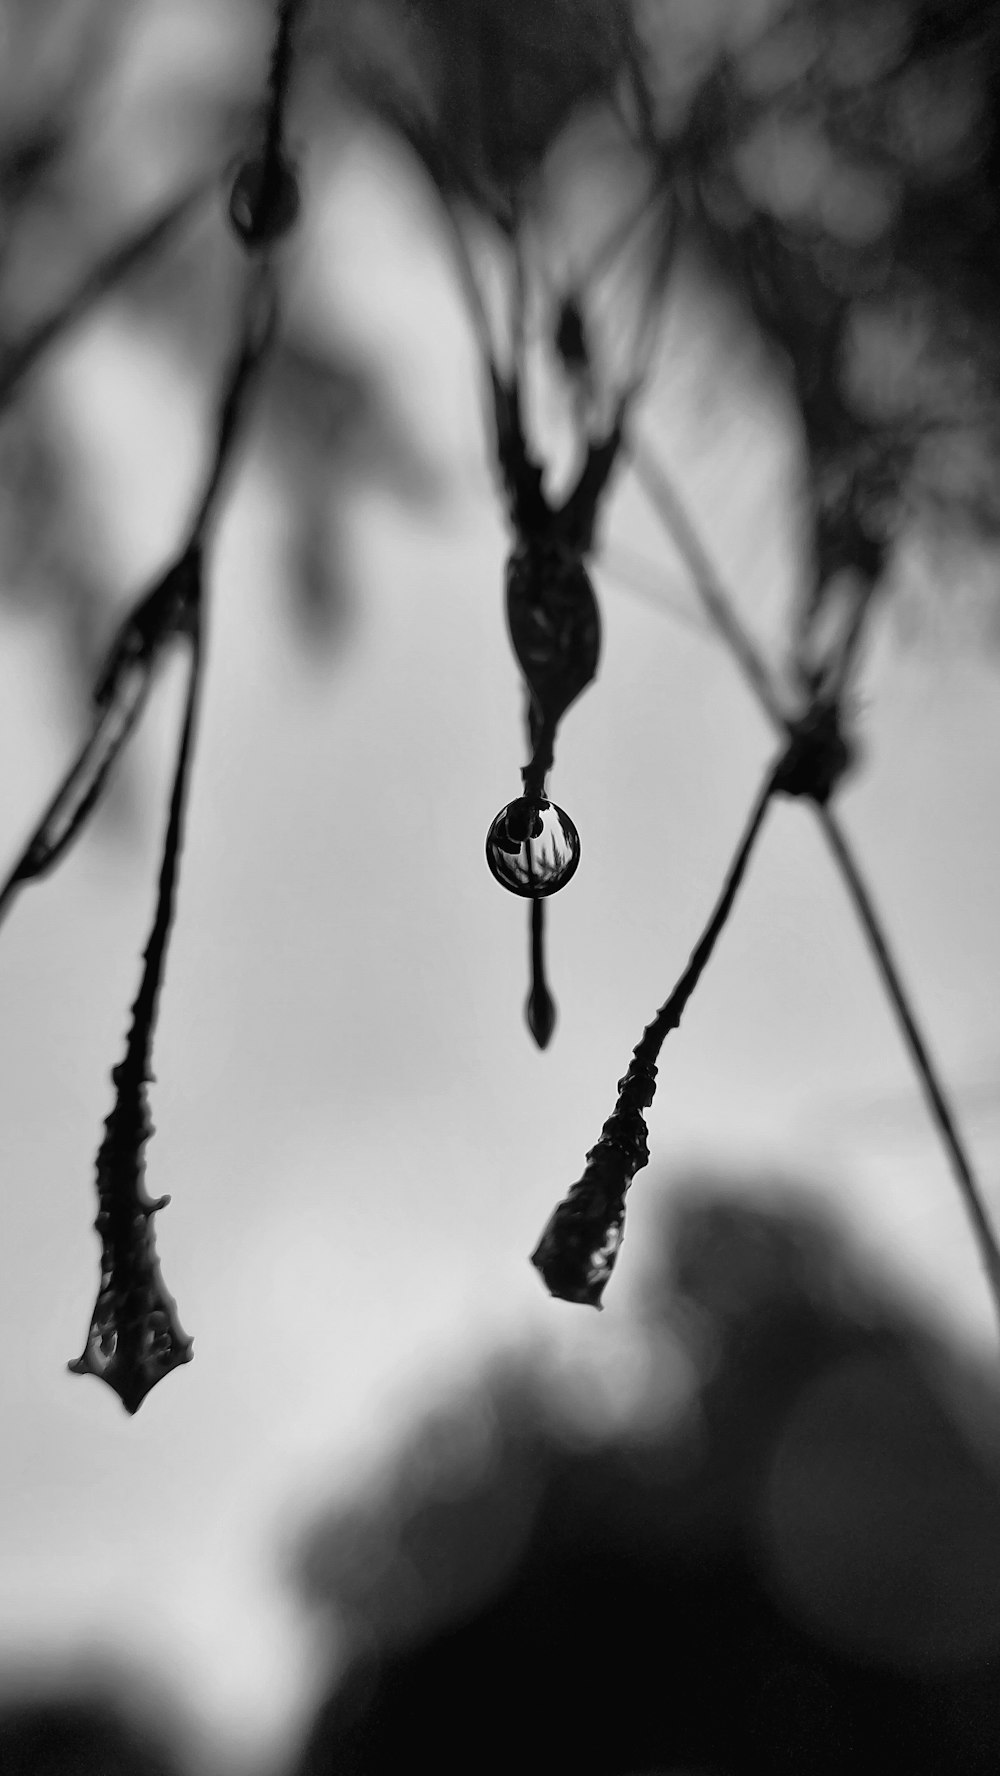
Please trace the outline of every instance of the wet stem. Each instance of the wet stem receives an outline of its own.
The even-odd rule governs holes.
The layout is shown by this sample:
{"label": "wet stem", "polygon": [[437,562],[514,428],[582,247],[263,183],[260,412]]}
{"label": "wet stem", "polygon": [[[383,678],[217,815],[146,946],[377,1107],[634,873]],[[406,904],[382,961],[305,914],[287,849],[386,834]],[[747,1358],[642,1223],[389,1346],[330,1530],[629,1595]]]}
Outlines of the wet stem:
{"label": "wet stem", "polygon": [[[849,839],[830,805],[810,801],[870,950],[885,993],[897,1021],[933,1121],[951,1165],[979,1249],[997,1321],[1000,1326],[1000,1250],[975,1173],[946,1090],[930,1051],[883,925]],[[733,599],[719,577],[681,498],[658,462],[646,447],[639,443],[632,448],[632,467],[638,482],[686,566],[710,624],[731,653],[752,691],[776,728],[787,736],[790,722],[768,668],[736,612]]]}

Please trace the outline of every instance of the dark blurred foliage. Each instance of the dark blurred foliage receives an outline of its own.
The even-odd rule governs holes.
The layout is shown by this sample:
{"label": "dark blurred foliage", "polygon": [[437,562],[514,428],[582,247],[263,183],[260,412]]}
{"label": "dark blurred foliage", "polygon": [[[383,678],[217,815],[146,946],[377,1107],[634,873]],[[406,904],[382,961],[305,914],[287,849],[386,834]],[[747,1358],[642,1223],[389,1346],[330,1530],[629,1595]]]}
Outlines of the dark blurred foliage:
{"label": "dark blurred foliage", "polygon": [[0,1768],[6,1776],[181,1776],[182,1762],[165,1744],[158,1726],[125,1709],[104,1694],[68,1690],[61,1694],[47,1692],[18,1702],[7,1699],[0,1703]]}
{"label": "dark blurred foliage", "polygon": [[504,229],[513,229],[547,154],[581,110],[610,105],[619,111],[619,77],[637,49],[627,0],[505,0],[350,0],[344,7],[325,0],[318,8],[335,68],[358,95],[404,133],[432,166],[447,196],[462,196],[485,211]]}
{"label": "dark blurred foliage", "polygon": [[[241,253],[226,223],[227,178],[253,135],[262,102],[274,8],[265,0],[219,4],[199,22],[196,8],[172,7],[169,18],[124,0],[0,0],[0,384],[22,343],[47,316],[57,315],[113,249],[136,238],[196,179],[204,181],[203,200],[163,239],[79,306],[80,319],[101,310],[172,357],[182,378],[197,378],[209,396],[218,381],[237,311]],[[358,480],[382,482],[400,499],[424,501],[438,494],[434,473],[401,418],[378,368],[330,330],[319,336],[292,309],[287,315],[251,430],[282,488],[292,542],[291,605],[308,645],[337,638],[349,606],[341,538],[344,495]],[[72,326],[56,327],[52,344],[0,400],[0,595],[53,623],[64,645],[81,689],[104,650],[124,598],[142,588],[109,585],[110,548],[87,488],[87,468],[66,417],[66,391],[53,375],[74,335]],[[317,105],[304,66],[293,97],[295,141],[316,166],[335,156],[344,121],[327,100]],[[152,82],[143,34],[167,29],[157,70]]]}
{"label": "dark blurred foliage", "polygon": [[805,688],[840,682],[857,642],[868,605],[901,538],[931,552],[946,596],[972,552],[995,573],[1000,524],[1000,12],[992,0],[586,0],[568,7],[565,0],[357,0],[345,5],[322,4],[345,79],[418,153],[452,207],[460,199],[507,228],[530,212],[545,184],[545,167],[573,122],[602,110],[619,118],[673,197],[682,244],[752,317],[785,372],[801,425],[813,561],[801,602],[794,668]]}
{"label": "dark blurred foliage", "polygon": [[644,1323],[634,1332],[649,1369],[631,1421],[573,1436],[537,1354],[483,1376],[480,1393],[404,1446],[390,1476],[314,1532],[304,1564],[306,1594],[332,1614],[354,1655],[316,1720],[296,1767],[297,1776],[374,1776],[425,1763],[440,1772],[539,1770],[591,1774],[679,1770],[737,1776],[744,1772],[993,1772],[1000,1759],[1000,1400],[994,1382],[917,1322],[834,1229],[794,1206],[791,1195],[749,1179],[740,1191],[703,1178],[676,1194],[660,1272],[649,1266]]}
{"label": "dark blurred foliage", "polygon": [[[409,142],[447,202],[508,235],[542,222],[553,301],[586,305],[586,289],[565,287],[570,262],[581,284],[607,273],[606,254],[575,250],[572,233],[588,230],[588,208],[565,165],[600,149],[627,191],[623,144],[667,197],[654,222],[751,314],[786,373],[801,423],[814,565],[802,596],[795,668],[808,686],[840,673],[900,538],[932,551],[941,581],[953,586],[969,556],[995,564],[1000,533],[1000,147],[1000,13],[989,0],[399,0],[314,0],[304,11],[290,125],[306,170],[328,164],[361,105]],[[105,251],[138,229],[192,177],[219,178],[200,215],[120,282],[119,308],[209,384],[230,322],[240,255],[224,226],[224,182],[258,123],[273,9],[267,0],[223,0],[211,11],[209,54],[191,36],[191,59],[165,57],[161,88],[138,117],[128,114],[137,43],[158,21],[132,0],[0,0],[0,364],[42,315],[58,307]],[[311,638],[335,634],[346,607],[339,510],[350,478],[377,476],[404,498],[428,498],[434,481],[372,364],[289,314],[257,423],[263,447],[281,482],[294,546],[293,603]],[[91,664],[108,633],[105,551],[56,387],[42,363],[16,385],[0,425],[0,582],[8,599],[53,614],[73,656]],[[170,14],[179,43],[191,26],[183,5]],[[606,300],[624,314],[627,276]],[[571,215],[552,216],[569,191]]]}

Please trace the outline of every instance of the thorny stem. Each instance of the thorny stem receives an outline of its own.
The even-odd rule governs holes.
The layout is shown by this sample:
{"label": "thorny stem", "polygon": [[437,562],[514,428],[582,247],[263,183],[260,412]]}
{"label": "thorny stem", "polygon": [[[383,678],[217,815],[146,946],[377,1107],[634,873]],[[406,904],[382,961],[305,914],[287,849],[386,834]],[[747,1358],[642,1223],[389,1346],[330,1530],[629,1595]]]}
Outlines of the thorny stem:
{"label": "thorny stem", "polygon": [[[950,1162],[977,1241],[996,1315],[1000,1321],[1000,1247],[988,1216],[985,1203],[937,1065],[930,1054],[880,916],[869,893],[850,842],[831,808],[813,801],[813,806],[874,958],[883,987],[896,1016],[932,1118]],[[635,448],[634,459],[638,479],[692,575],[694,586],[714,627],[729,648],[754,693],[775,726],[788,732],[790,726],[764,660],[740,621],[729,594],[720,581],[674,488],[646,449]]]}
{"label": "thorny stem", "polygon": [[201,635],[202,618],[200,601],[192,616],[190,676],[159,877],[155,917],[144,956],[143,975],[133,1007],[125,1058],[122,1064],[123,1084],[138,1085],[150,1077],[152,1035],[155,1024],[170,933],[173,921],[193,746],[200,698],[202,658]]}
{"label": "thorny stem", "polygon": [[684,1011],[701,978],[730,915],[770,802],[779,785],[784,757],[765,776],[714,908],[686,967],[669,996],[644,1031],[620,1084],[618,1099],[596,1145],[588,1153],[584,1174],[554,1211],[531,1258],[552,1296],[599,1308],[621,1241],[625,1215],[625,1197],[636,1172],[648,1163],[647,1131],[643,1111],[652,1103],[656,1088],[657,1059],[667,1035],[679,1026]]}
{"label": "thorny stem", "polygon": [[223,476],[231,458],[248,393],[270,350],[277,323],[277,297],[273,272],[266,258],[251,273],[245,300],[244,318],[238,346],[225,382],[219,407],[213,456],[191,531],[191,542],[199,540],[215,514]]}
{"label": "thorny stem", "polygon": [[158,250],[188,219],[196,207],[216,187],[214,175],[211,180],[202,178],[174,199],[152,219],[114,247],[85,273],[78,284],[51,313],[37,322],[19,342],[0,348],[0,409],[10,400],[20,382],[53,343],[86,315],[92,307]]}
{"label": "thorny stem", "polygon": [[95,712],[91,730],[10,872],[0,885],[0,924],[24,883],[50,872],[75,841],[98,801],[110,773],[142,713],[162,649],[187,616],[191,565],[202,548],[205,534],[216,513],[225,471],[231,460],[247,395],[269,349],[276,321],[276,298],[273,275],[265,260],[251,272],[239,344],[225,378],[218,408],[213,454],[184,549],[153,592],[138,599],[121,628],[101,672],[94,694]]}
{"label": "thorny stem", "polygon": [[189,613],[190,657],[189,679],[160,870],[154,919],[144,954],[141,981],[133,1006],[124,1059],[113,1070],[116,1098],[97,1159],[98,1215],[96,1226],[102,1241],[101,1280],[84,1353],[68,1365],[73,1373],[96,1375],[116,1392],[130,1415],[135,1413],[150,1390],[173,1369],[191,1360],[193,1343],[180,1325],[176,1304],[161,1276],[152,1219],[170,1198],[151,1199],[145,1190],[143,1149],[153,1131],[148,1111],[146,1086],[152,1077],[152,1046],[170,936],[173,923],[201,683],[201,579]]}
{"label": "thorny stem", "polygon": [[545,900],[536,896],[531,900],[530,919],[530,986],[525,1008],[525,1013],[530,1031],[539,1048],[547,1048],[555,1026],[556,1007],[548,986],[545,967]]}
{"label": "thorny stem", "polygon": [[[203,492],[183,555],[193,579],[165,634],[184,634],[191,647],[189,684],[163,850],[154,917],[122,1062],[113,1070],[116,1098],[97,1159],[98,1229],[102,1243],[101,1278],[85,1351],[69,1366],[76,1373],[92,1373],[112,1387],[132,1414],[153,1386],[175,1368],[191,1359],[192,1343],[180,1324],[175,1303],[163,1281],[156,1253],[153,1217],[168,1199],[153,1200],[146,1194],[143,1150],[151,1134],[146,1087],[151,1077],[152,1045],[174,911],[201,682],[203,597],[201,576],[204,533],[215,514],[224,472],[231,458],[248,389],[268,349],[277,315],[274,279],[265,260],[250,275],[238,348],[224,382],[218,412],[214,449]],[[155,660],[155,646],[146,659],[147,679]],[[112,686],[118,655],[113,650],[110,667]]]}
{"label": "thorny stem", "polygon": [[537,804],[546,797],[546,779],[553,766],[556,723],[542,716],[536,724],[532,722],[530,734],[531,758],[521,772],[524,795],[530,801]]}

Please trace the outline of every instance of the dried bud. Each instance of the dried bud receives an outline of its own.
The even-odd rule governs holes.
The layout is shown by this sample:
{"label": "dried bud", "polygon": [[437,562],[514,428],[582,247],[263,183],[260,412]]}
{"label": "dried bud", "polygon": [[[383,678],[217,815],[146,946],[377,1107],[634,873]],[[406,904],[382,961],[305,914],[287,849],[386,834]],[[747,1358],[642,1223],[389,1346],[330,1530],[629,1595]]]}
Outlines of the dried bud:
{"label": "dried bud", "polygon": [[600,651],[600,618],[594,591],[579,552],[554,540],[532,540],[517,547],[509,560],[507,576],[507,617],[512,646],[541,718],[552,726],[596,676]]}
{"label": "dried bud", "polygon": [[634,1059],[619,1086],[619,1097],[614,1113],[605,1123],[599,1142],[588,1152],[585,1172],[551,1216],[531,1259],[553,1297],[600,1308],[602,1295],[611,1275],[623,1235],[626,1195],[635,1173],[648,1163],[647,1127],[641,1111],[651,1103],[655,1091],[656,1065]]}

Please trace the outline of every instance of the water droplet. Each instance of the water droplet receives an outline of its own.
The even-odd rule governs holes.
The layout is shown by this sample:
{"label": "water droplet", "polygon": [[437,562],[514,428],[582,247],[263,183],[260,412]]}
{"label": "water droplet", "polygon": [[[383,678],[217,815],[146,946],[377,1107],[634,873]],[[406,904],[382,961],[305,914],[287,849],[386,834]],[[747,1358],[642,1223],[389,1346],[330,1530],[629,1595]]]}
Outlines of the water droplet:
{"label": "water droplet", "polygon": [[292,166],[279,154],[266,161],[262,156],[246,160],[235,176],[229,203],[229,218],[244,245],[253,248],[268,246],[289,232],[297,220],[300,207],[299,183]]}
{"label": "water droplet", "polygon": [[495,819],[487,835],[486,854],[488,865],[496,880],[513,893],[528,898],[547,896],[563,888],[576,871],[580,856],[580,839],[575,825],[565,812],[547,800],[533,802],[522,796],[506,806]]}

